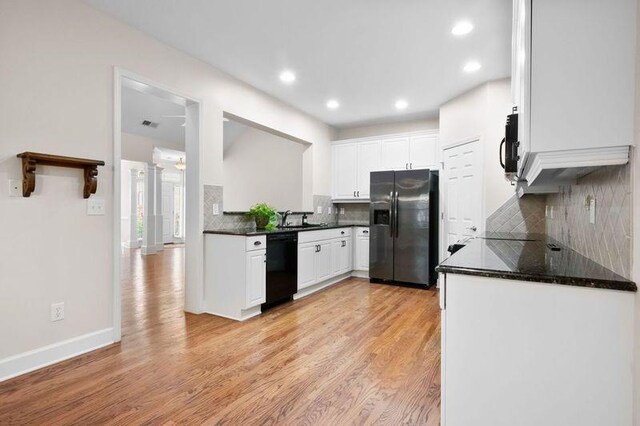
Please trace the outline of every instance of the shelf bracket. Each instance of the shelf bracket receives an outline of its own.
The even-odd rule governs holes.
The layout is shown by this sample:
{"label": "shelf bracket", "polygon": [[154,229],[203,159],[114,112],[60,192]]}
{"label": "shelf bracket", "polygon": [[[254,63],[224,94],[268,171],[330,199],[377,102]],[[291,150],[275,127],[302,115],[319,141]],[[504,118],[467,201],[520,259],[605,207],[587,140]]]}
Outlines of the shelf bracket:
{"label": "shelf bracket", "polygon": [[22,183],[23,191],[23,197],[29,197],[35,191],[35,173],[37,164],[53,166],[84,169],[84,177],[83,198],[89,198],[91,194],[95,194],[97,190],[97,184],[98,166],[105,166],[104,161],[54,155],[30,152],[24,152],[17,155],[22,161],[22,167],[23,179]]}

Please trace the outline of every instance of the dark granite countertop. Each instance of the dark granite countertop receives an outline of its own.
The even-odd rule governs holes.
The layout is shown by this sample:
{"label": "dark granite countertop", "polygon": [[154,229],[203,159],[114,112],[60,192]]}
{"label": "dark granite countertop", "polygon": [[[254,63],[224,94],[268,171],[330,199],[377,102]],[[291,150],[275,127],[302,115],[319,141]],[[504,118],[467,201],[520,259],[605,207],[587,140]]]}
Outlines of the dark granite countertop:
{"label": "dark granite countertop", "polygon": [[[545,235],[535,234],[504,234],[490,233],[468,241],[465,246],[436,267],[436,272],[462,274],[507,279],[616,290],[637,292],[635,283],[619,275]],[[546,245],[550,243],[557,245],[561,251],[553,251]]]}
{"label": "dark granite countertop", "polygon": [[343,228],[353,227],[355,226],[368,227],[368,224],[358,223],[345,223],[341,224],[332,224],[324,226],[310,227],[279,228],[270,231],[266,230],[257,230],[255,227],[251,228],[225,229],[204,230],[204,234],[221,234],[226,235],[249,236],[273,234],[291,232],[302,232],[320,230]]}

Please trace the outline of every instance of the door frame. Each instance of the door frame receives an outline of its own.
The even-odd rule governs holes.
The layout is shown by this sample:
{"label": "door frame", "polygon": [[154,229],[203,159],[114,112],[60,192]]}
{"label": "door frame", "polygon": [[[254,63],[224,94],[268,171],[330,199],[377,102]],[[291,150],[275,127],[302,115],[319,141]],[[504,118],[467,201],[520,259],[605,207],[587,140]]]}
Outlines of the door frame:
{"label": "door frame", "polygon": [[478,171],[478,176],[480,183],[480,189],[481,193],[480,202],[480,213],[479,218],[480,222],[478,226],[478,233],[484,232],[486,219],[484,206],[485,202],[484,196],[485,192],[484,169],[484,148],[481,135],[468,138],[462,139],[450,144],[441,147],[441,165],[442,175],[440,180],[441,184],[440,198],[441,222],[440,244],[441,248],[441,261],[447,258],[447,240],[448,228],[446,224],[447,205],[445,201],[448,189],[447,182],[447,171],[445,168],[445,158],[446,151],[453,148],[457,148],[466,144],[477,143],[479,156]]}
{"label": "door frame", "polygon": [[114,67],[113,108],[113,221],[112,249],[113,263],[113,295],[112,306],[113,339],[116,343],[122,339],[122,317],[121,264],[120,260],[121,254],[121,170],[122,148],[121,134],[122,130],[122,81],[126,79],[145,84],[154,88],[186,100],[185,113],[186,117],[185,144],[186,157],[190,159],[184,176],[185,182],[185,225],[184,229],[185,245],[185,296],[184,307],[186,312],[203,313],[204,292],[203,269],[204,262],[203,213],[203,180],[201,171],[203,170],[203,145],[200,138],[203,133],[203,104],[201,100],[135,73],[118,67]]}

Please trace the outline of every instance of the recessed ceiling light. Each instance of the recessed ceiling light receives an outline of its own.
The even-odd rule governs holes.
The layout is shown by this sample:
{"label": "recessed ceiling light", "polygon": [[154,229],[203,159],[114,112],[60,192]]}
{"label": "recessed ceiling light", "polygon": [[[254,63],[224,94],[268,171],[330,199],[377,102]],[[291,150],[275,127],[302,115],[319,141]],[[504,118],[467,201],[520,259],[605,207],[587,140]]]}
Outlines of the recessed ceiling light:
{"label": "recessed ceiling light", "polygon": [[296,79],[296,75],[290,70],[285,70],[280,73],[280,80],[284,83],[288,84],[293,83]]}
{"label": "recessed ceiling light", "polygon": [[340,105],[338,101],[334,99],[330,99],[332,100],[327,101],[326,106],[330,109],[335,109],[339,108]]}
{"label": "recessed ceiling light", "polygon": [[399,110],[403,110],[407,108],[408,106],[408,102],[404,99],[400,99],[395,102],[395,108]]}
{"label": "recessed ceiling light", "polygon": [[461,36],[465,35],[469,33],[473,30],[474,26],[468,21],[461,21],[457,23],[456,23],[452,29],[451,33],[457,36]]}
{"label": "recessed ceiling light", "polygon": [[465,72],[473,72],[477,71],[481,68],[481,64],[479,62],[475,61],[470,61],[465,64],[463,69],[464,69]]}

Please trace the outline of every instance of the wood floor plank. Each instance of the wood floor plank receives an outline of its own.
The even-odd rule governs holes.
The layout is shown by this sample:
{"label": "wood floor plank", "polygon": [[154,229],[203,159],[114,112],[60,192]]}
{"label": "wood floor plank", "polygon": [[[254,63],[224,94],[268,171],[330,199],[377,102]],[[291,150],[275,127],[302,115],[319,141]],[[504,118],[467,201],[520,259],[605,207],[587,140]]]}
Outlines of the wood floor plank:
{"label": "wood floor plank", "polygon": [[277,307],[264,314],[241,323],[209,315],[193,315],[183,313],[184,283],[184,247],[177,246],[151,256],[141,256],[139,249],[123,252],[123,337],[122,342],[20,377],[0,383],[0,424],[36,424],[59,425],[77,424],[156,425],[194,424],[229,425],[300,425],[385,424],[438,425],[440,418],[440,324],[437,291],[374,284],[362,279],[349,279],[306,298]]}

